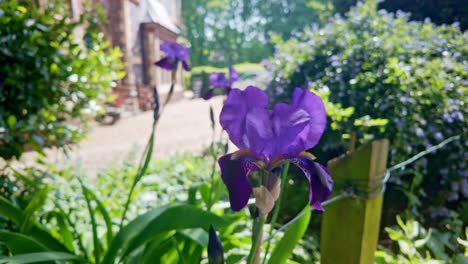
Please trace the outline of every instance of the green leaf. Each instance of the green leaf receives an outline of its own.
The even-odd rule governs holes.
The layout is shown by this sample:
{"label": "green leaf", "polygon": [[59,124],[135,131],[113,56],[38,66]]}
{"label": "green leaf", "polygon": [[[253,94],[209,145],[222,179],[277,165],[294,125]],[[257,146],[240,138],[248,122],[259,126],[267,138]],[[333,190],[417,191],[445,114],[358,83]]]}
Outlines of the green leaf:
{"label": "green leaf", "polygon": [[22,234],[6,231],[4,230],[0,230],[0,239],[9,249],[13,255],[28,253],[45,251],[49,250],[44,245],[32,238],[28,236]]}
{"label": "green leaf", "polygon": [[141,263],[154,263],[156,259],[160,257],[162,253],[160,252],[159,252],[163,246],[163,243],[172,237],[176,233],[173,231],[169,232],[162,233],[146,245],[145,250],[142,256]]}
{"label": "green leaf", "polygon": [[10,115],[8,118],[7,122],[10,128],[13,128],[17,121],[16,117],[14,115]]}
{"label": "green leaf", "polygon": [[0,197],[0,215],[1,215],[7,218],[17,225],[21,223],[23,217],[23,213],[21,209],[15,206],[8,200],[1,196]]}
{"label": "green leaf", "polygon": [[44,187],[33,197],[25,209],[23,213],[23,218],[21,222],[20,229],[22,233],[27,233],[34,223],[34,213],[37,211],[45,204],[49,190],[48,191],[48,187]]}
{"label": "green leaf", "polygon": [[92,225],[93,245],[93,250],[95,263],[99,263],[101,255],[101,250],[102,246],[100,242],[99,237],[97,230],[98,226],[95,218],[94,209],[92,208],[90,196],[87,188],[86,188],[81,180],[79,180],[84,196],[87,206]]}
{"label": "green leaf", "polygon": [[18,255],[1,259],[0,260],[0,264],[8,263],[11,264],[17,264],[34,263],[50,261],[60,261],[77,259],[78,257],[74,255],[68,253],[60,252],[48,251],[50,252],[31,253]]}
{"label": "green leaf", "polygon": [[[306,231],[311,217],[311,213],[309,212],[291,225],[284,233],[283,237],[277,244],[273,251],[271,256],[269,259],[268,263],[272,264],[277,263],[285,263],[292,254],[294,248],[302,238]],[[310,207],[308,204],[300,213],[310,211]]]}
{"label": "green leaf", "polygon": [[420,248],[424,246],[429,240],[431,238],[432,230],[433,229],[429,229],[429,232],[428,233],[424,238],[420,239],[414,241],[414,245],[416,248]]}
{"label": "green leaf", "polygon": [[53,214],[57,222],[59,229],[59,231],[63,240],[65,246],[72,252],[74,251],[74,238],[72,232],[67,224],[66,216],[61,212],[60,213],[56,212],[58,213]]}
{"label": "green leaf", "polygon": [[112,222],[110,215],[101,201],[93,191],[85,187],[83,188],[86,188],[87,192],[91,197],[90,198],[96,202],[97,208],[100,213],[104,219],[104,220],[107,230],[106,234],[108,246],[109,246],[111,242],[113,237]]}
{"label": "green leaf", "polygon": [[201,246],[205,248],[207,247],[208,243],[208,239],[209,237],[207,232],[201,228],[193,228],[195,229],[190,229],[179,231],[178,233],[187,238],[191,240]]}
{"label": "green leaf", "polygon": [[138,217],[120,230],[115,237],[102,263],[114,263],[119,257],[124,258],[134,250],[152,240],[163,232],[174,230],[178,230],[194,228],[201,228],[208,230],[210,224],[218,226],[224,226],[228,224],[226,220],[218,216],[189,205],[181,204],[173,204],[154,209]]}

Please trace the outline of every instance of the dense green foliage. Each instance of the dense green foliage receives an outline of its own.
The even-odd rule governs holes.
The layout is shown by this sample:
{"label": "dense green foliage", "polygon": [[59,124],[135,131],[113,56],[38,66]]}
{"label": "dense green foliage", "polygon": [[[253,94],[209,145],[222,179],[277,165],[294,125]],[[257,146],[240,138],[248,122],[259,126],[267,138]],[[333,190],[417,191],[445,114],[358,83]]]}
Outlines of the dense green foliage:
{"label": "dense green foliage", "polygon": [[[322,25],[335,13],[343,14],[356,4],[359,0],[298,0],[294,1],[278,0],[184,0],[182,6],[182,15],[184,19],[185,28],[183,34],[191,45],[191,60],[194,66],[207,65],[212,65],[220,67],[226,67],[236,63],[245,62],[258,62],[274,53],[274,44],[278,40],[287,40],[315,24]],[[411,19],[422,21],[428,17],[437,24],[450,24],[458,21],[462,29],[466,29],[468,25],[468,5],[462,0],[447,0],[443,1],[433,0],[408,1],[404,0],[389,0],[379,3],[379,9],[385,9],[392,12],[399,10],[411,12]]]}
{"label": "dense green foliage", "polygon": [[466,100],[468,96],[467,45],[468,35],[453,26],[436,26],[432,23],[408,22],[408,15],[402,13],[394,14],[376,10],[377,1],[369,1],[353,9],[344,17],[337,16],[323,27],[308,30],[299,37],[282,43],[271,62],[274,69],[268,92],[279,100],[287,100],[294,87],[312,87],[328,101],[327,110],[330,118],[329,127],[316,152],[325,151],[318,157],[335,157],[347,149],[351,138],[355,135],[359,144],[374,138],[388,138],[391,142],[390,164],[395,164],[451,136],[462,135],[460,140],[431,155],[392,177],[392,186],[386,196],[387,213],[394,214],[394,210],[408,209],[411,214],[423,214],[429,222],[436,224],[438,219],[450,216],[448,208],[458,210],[463,220],[468,222],[467,213],[468,181],[466,157],[466,141],[467,113]]}
{"label": "dense green foliage", "polygon": [[[466,30],[468,27],[468,19],[467,15],[468,11],[468,7],[464,0],[420,0],[416,1],[398,0],[387,0],[379,2],[378,9],[384,9],[390,12],[402,11],[410,13],[410,18],[413,20],[422,21],[428,18],[436,24],[451,24],[456,22],[460,23],[461,30]],[[333,0],[335,9],[335,11],[342,14],[346,12],[360,0]]]}
{"label": "dense green foliage", "polygon": [[[87,263],[114,263],[118,260],[127,263],[206,263],[207,229],[210,223],[215,226],[223,243],[227,263],[236,263],[248,253],[250,240],[248,231],[251,227],[248,215],[244,212],[234,213],[230,210],[226,191],[217,172],[212,175],[212,157],[204,157],[187,154],[181,154],[169,159],[150,163],[148,170],[137,187],[125,221],[121,228],[119,224],[123,208],[136,168],[131,164],[133,159],[129,156],[128,163],[116,165],[105,170],[92,181],[78,166],[70,167],[64,170],[56,170],[49,166],[46,171],[33,169],[22,172],[11,171],[9,186],[15,186],[10,193],[1,193],[0,202],[0,264],[3,257],[13,255],[9,260],[48,256],[52,259],[64,258]],[[302,249],[300,254],[292,253],[291,241],[299,242],[304,233],[309,218],[305,216],[302,221],[297,223],[286,236],[289,244],[281,238],[282,232],[273,241],[272,253],[276,257],[286,258],[293,257],[306,263],[310,256],[303,251],[305,247],[302,243],[296,247]],[[22,239],[23,244],[13,243]],[[61,254],[52,254],[51,250]],[[33,253],[42,255],[24,255]],[[1,190],[6,186],[0,186]]]}
{"label": "dense green foliage", "polygon": [[[96,16],[83,16],[80,22],[70,22],[64,1],[49,1],[53,4],[44,10],[40,10],[30,1],[19,1],[7,0],[0,2],[0,34],[1,38],[0,53],[0,121],[0,157],[7,160],[21,155],[26,148],[33,148],[39,151],[47,146],[59,146],[74,142],[82,137],[86,124],[86,120],[96,112],[99,104],[104,101],[113,81],[122,77],[121,73],[120,52],[115,49],[110,49],[102,34],[94,27]],[[83,41],[75,38],[78,27],[86,32],[86,48]],[[80,122],[80,126],[76,126],[76,122]]]}
{"label": "dense green foliage", "polygon": [[[426,229],[417,221],[410,219],[404,222],[401,217],[397,215],[397,222],[398,226],[394,228],[386,227],[385,231],[388,235],[391,241],[397,245],[396,254],[389,250],[382,247],[375,253],[375,261],[377,264],[396,263],[406,263],[410,264],[425,263],[441,264],[443,263],[462,264],[467,263],[467,256],[468,245],[466,239],[468,235],[468,228],[463,231],[461,225],[456,226],[458,233],[454,240],[448,233],[443,233],[436,229]],[[456,247],[463,248],[463,253],[454,254]],[[450,250],[451,254],[447,254],[447,250]]]}
{"label": "dense green foliage", "polygon": [[259,62],[272,54],[274,47],[270,42],[271,35],[287,39],[307,26],[317,23],[328,18],[333,12],[332,6],[329,0],[301,0],[297,1],[275,0],[258,0],[254,1],[244,0],[232,0],[228,1],[218,0],[184,0],[182,4],[182,15],[184,19],[185,28],[184,35],[191,44],[191,63],[196,66],[205,65],[211,65],[221,67],[226,67],[236,63],[245,62]]}

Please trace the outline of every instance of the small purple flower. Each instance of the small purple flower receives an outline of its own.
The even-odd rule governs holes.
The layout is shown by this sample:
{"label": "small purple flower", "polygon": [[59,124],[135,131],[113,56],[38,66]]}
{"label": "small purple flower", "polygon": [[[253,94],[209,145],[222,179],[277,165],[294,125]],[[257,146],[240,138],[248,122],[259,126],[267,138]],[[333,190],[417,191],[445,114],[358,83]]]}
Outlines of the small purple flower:
{"label": "small purple flower", "polygon": [[[329,198],[333,187],[333,182],[327,168],[314,161],[314,156],[304,151],[316,146],[326,126],[326,114],[325,107],[320,97],[307,90],[296,88],[290,104],[280,103],[273,105],[272,109],[267,109],[268,101],[267,95],[257,87],[249,86],[243,91],[235,88],[230,92],[221,112],[220,119],[221,126],[227,131],[230,140],[241,150],[221,157],[218,162],[220,166],[222,178],[228,190],[231,207],[234,211],[238,211],[245,207],[255,187],[255,180],[265,187],[272,195],[275,200],[279,194],[275,189],[278,185],[279,177],[278,173],[285,162],[290,161],[303,171],[309,183],[309,201],[312,208],[323,212],[322,202]],[[256,179],[260,174],[262,179]]]}
{"label": "small purple flower", "polygon": [[160,50],[162,51],[167,55],[155,63],[155,65],[167,70],[171,71],[177,68],[178,62],[181,62],[184,70],[188,71],[192,70],[187,61],[189,55],[189,50],[180,44],[176,42],[165,42],[160,46]]}
{"label": "small purple flower", "polygon": [[229,74],[228,78],[227,78],[225,73],[221,72],[214,72],[210,74],[209,79],[212,88],[207,91],[202,97],[203,97],[203,99],[207,100],[211,98],[215,95],[215,90],[219,90],[224,94],[228,95],[232,89],[232,84],[238,80],[238,74],[236,70],[231,66],[230,68],[229,66]]}

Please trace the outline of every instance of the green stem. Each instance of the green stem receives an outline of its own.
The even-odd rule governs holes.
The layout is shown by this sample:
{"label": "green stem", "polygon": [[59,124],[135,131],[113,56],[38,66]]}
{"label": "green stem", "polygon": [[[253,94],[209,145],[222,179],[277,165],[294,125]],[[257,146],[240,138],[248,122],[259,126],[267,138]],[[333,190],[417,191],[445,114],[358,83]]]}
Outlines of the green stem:
{"label": "green stem", "polygon": [[124,208],[119,226],[121,229],[123,225],[123,224],[125,220],[126,216],[131,200],[134,191],[137,184],[145,173],[152,155],[153,150],[154,136],[155,129],[157,122],[156,120],[153,124],[150,138],[149,139],[142,156],[133,182],[128,195],[127,198]]}
{"label": "green stem", "polygon": [[170,89],[165,101],[161,108],[159,112],[154,118],[150,137],[140,160],[136,175],[129,192],[124,208],[119,226],[119,229],[121,229],[125,220],[129,205],[131,201],[132,195],[137,184],[145,173],[150,161],[153,151],[154,140],[155,134],[155,129],[166,106],[169,102],[171,98],[173,93],[176,80],[176,76],[177,68],[172,71],[172,80]]}
{"label": "green stem", "polygon": [[266,216],[259,216],[255,218],[253,228],[252,241],[252,245],[247,262],[247,264],[259,264],[260,262],[261,249],[263,234],[263,228],[266,218]]}
{"label": "green stem", "polygon": [[[281,205],[282,198],[283,196],[283,192],[286,185],[286,179],[288,174],[290,163],[286,162],[283,168],[281,176],[281,180],[280,185],[281,183],[280,190],[280,195],[273,210],[273,214],[270,223],[269,238],[272,234],[274,229],[274,224],[275,226],[278,217]],[[267,244],[267,245],[262,263],[265,264],[268,256],[271,245],[271,240],[269,240]]]}

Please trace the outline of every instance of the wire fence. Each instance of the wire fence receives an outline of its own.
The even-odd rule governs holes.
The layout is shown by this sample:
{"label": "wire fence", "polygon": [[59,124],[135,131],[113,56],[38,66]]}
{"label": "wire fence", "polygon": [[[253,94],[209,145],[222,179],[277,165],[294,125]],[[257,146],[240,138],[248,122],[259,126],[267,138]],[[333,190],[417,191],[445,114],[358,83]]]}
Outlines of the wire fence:
{"label": "wire fence", "polygon": [[[339,194],[325,201],[321,205],[324,207],[331,204],[349,197],[364,199],[373,199],[384,193],[386,189],[386,185],[395,171],[402,169],[423,157],[432,153],[442,148],[448,144],[457,140],[461,139],[461,134],[447,138],[438,144],[428,148],[404,161],[397,164],[385,170],[385,172],[369,179],[348,179],[334,187],[340,187],[341,191]],[[310,209],[299,214],[276,230],[273,234],[266,238],[263,242],[267,242],[273,239],[278,234],[287,229],[291,225],[306,215],[312,212],[314,209]],[[369,182],[372,183],[369,187]]]}

